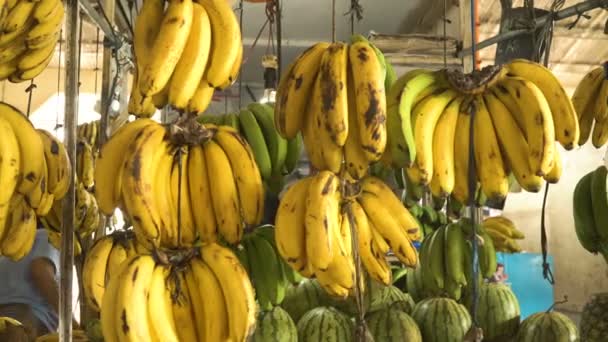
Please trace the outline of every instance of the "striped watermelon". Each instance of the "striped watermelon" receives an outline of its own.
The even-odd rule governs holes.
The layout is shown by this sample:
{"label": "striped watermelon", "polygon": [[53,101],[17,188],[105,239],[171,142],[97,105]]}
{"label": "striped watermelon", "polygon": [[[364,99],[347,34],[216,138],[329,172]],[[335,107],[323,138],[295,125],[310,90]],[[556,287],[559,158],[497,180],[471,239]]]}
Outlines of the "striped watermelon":
{"label": "striped watermelon", "polygon": [[[483,331],[484,337],[484,341],[502,341],[514,337],[517,333],[520,321],[520,307],[517,299],[509,286],[497,283],[484,283],[479,290],[477,313],[478,322]],[[472,309],[471,296],[467,297],[467,304],[470,313]]]}
{"label": "striped watermelon", "polygon": [[386,301],[385,299],[386,306],[400,310],[408,314],[411,314],[415,305],[415,303],[409,294],[403,292],[398,288],[394,286],[388,286],[385,291],[387,292]]}
{"label": "striped watermelon", "polygon": [[295,324],[287,312],[280,307],[275,307],[269,311],[261,311],[258,316],[257,325],[255,332],[252,339],[252,342],[297,342],[297,330]]}
{"label": "striped watermelon", "polygon": [[291,286],[287,289],[285,297],[280,306],[287,311],[295,323],[299,321],[299,320],[305,313],[313,308],[318,306],[327,301],[327,294],[320,286],[316,280],[304,279],[299,285]]}
{"label": "striped watermelon", "polygon": [[416,304],[412,316],[420,328],[424,342],[462,342],[465,335],[471,327],[471,318],[466,308],[452,299],[446,298],[428,298]]}
{"label": "striped watermelon", "polygon": [[518,342],[575,342],[579,341],[579,335],[575,324],[566,316],[558,312],[550,311],[552,312],[544,312],[536,313],[526,318],[521,324],[516,340]]}
{"label": "striped watermelon", "polygon": [[311,310],[304,314],[297,324],[298,336],[298,341],[303,342],[349,342],[353,340],[353,324],[350,318],[345,314],[332,307],[319,307]]}
{"label": "striped watermelon", "polygon": [[422,338],[421,333],[415,321],[406,313],[393,307],[394,308],[389,307],[370,314],[366,319],[368,327],[376,342],[422,342]]}
{"label": "striped watermelon", "polygon": [[[377,310],[383,307],[385,304],[388,292],[386,290],[386,286],[374,280],[367,276],[365,281],[363,298],[365,311],[369,312]],[[328,296],[329,300],[327,303],[328,306],[332,306],[349,315],[354,316],[358,314],[355,296],[351,296],[346,299],[332,297]]]}

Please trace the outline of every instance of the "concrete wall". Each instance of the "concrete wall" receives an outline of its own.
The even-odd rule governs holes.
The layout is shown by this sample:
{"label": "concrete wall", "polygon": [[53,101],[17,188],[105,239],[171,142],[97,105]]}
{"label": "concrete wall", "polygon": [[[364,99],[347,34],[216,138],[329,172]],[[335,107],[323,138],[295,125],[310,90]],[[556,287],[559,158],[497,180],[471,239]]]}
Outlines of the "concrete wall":
{"label": "concrete wall", "polygon": [[[579,312],[591,294],[608,290],[608,266],[601,256],[595,256],[584,250],[578,241],[575,233],[572,206],[572,196],[575,185],[581,177],[603,163],[605,149],[596,150],[589,142],[584,146],[573,151],[566,152],[560,148],[564,162],[564,170],[562,178],[557,185],[551,185],[549,192],[546,220],[548,232],[549,252],[554,257],[555,295],[556,300],[562,300],[564,295],[568,295],[568,302],[559,306],[563,310]],[[505,207],[504,215],[514,220],[518,227],[526,233],[526,238],[521,244],[524,250],[537,253],[541,253],[540,240],[540,229],[542,201],[543,193],[532,194],[523,192],[516,194],[510,194]]]}

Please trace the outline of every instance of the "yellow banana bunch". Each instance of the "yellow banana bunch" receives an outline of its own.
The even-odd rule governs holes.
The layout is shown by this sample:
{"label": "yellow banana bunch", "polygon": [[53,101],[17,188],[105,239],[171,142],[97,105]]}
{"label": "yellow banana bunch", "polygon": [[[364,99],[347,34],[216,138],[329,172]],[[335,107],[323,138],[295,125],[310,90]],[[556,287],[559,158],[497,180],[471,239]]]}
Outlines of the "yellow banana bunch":
{"label": "yellow banana bunch", "polygon": [[190,141],[185,143],[182,129],[176,129],[177,133],[149,119],[139,119],[127,124],[117,131],[101,149],[95,170],[96,197],[101,211],[109,216],[120,205],[129,217],[136,231],[157,246],[172,248],[183,246],[192,246],[198,238],[205,242],[216,242],[219,233],[230,244],[239,243],[246,225],[257,225],[262,221],[264,209],[264,187],[252,150],[242,136],[231,126],[200,125],[194,121],[183,127],[190,130]]}
{"label": "yellow banana bunch", "polygon": [[94,185],[95,154],[92,146],[87,141],[83,140],[79,140],[77,143],[77,150],[76,171],[77,179],[83,184],[85,188],[92,189]]}
{"label": "yellow banana bunch", "polygon": [[578,144],[582,145],[586,143],[591,135],[594,147],[599,148],[605,145],[608,140],[608,75],[605,63],[604,65],[596,67],[586,74],[577,86],[572,97],[572,102],[577,115],[580,128],[580,136]]}
{"label": "yellow banana bunch", "polygon": [[[593,84],[597,88],[599,71],[585,78],[581,89],[571,102],[560,83],[549,70],[535,63],[517,59],[500,67],[490,66],[470,74],[447,70],[430,71],[419,69],[408,72],[395,82],[387,92],[388,122],[388,153],[393,166],[404,167],[410,180],[416,185],[429,185],[434,196],[442,198],[452,195],[458,202],[467,203],[469,196],[469,153],[473,153],[477,166],[476,182],[485,196],[493,201],[501,201],[507,196],[509,187],[509,173],[513,173],[515,179],[523,189],[532,192],[539,192],[544,182],[557,183],[561,177],[562,167],[557,142],[567,151],[576,146],[580,137],[589,136],[592,119],[579,115],[581,122],[588,120],[589,129],[582,133],[573,108],[590,106],[587,95]],[[605,131],[599,123],[594,132],[595,141],[608,140],[608,127]],[[474,132],[471,146],[470,130]],[[600,121],[604,117],[594,117]]]}
{"label": "yellow banana bunch", "polygon": [[[101,298],[94,298],[95,303],[100,303],[103,335],[106,341],[122,341],[126,340],[147,341],[153,340],[172,341],[246,341],[253,332],[256,315],[256,306],[253,288],[245,270],[235,255],[229,249],[213,243],[203,245],[192,254],[181,259],[179,263],[173,264],[166,260],[162,261],[147,253],[138,253],[123,260],[109,279],[99,276],[98,281],[105,282]],[[91,267],[95,269],[94,277],[104,272],[104,259],[113,242],[110,240],[100,247],[100,241],[94,245],[100,251],[99,258],[92,259]]]}
{"label": "yellow banana bunch", "polygon": [[[389,284],[391,279],[391,272],[385,256],[391,250],[403,262],[408,265],[416,265],[418,258],[412,241],[421,239],[419,225],[388,186],[377,178],[368,176],[352,184],[329,171],[321,171],[316,174],[300,180],[286,190],[280,202],[275,221],[275,237],[278,251],[281,256],[292,269],[307,277],[315,276],[321,285],[331,294],[338,297],[346,297],[353,290],[355,273],[353,257],[353,248],[357,248],[364,266],[371,276],[382,283]],[[357,233],[358,245],[352,246],[352,235]]]}
{"label": "yellow banana bunch", "polygon": [[95,147],[99,138],[100,130],[100,123],[99,119],[94,121],[85,123],[78,125],[77,130],[77,137],[79,140],[83,140],[87,142],[90,146]]}
{"label": "yellow banana bunch", "polygon": [[229,87],[236,79],[240,70],[243,54],[240,29],[235,15],[229,4],[222,0],[204,0],[170,1],[166,9],[162,0],[145,0],[136,19],[134,31],[134,46],[136,63],[128,112],[138,117],[151,117],[158,108],[162,108],[168,104],[179,111],[197,114],[204,112],[211,100],[214,89],[223,89]]}
{"label": "yellow banana bunch", "polygon": [[492,239],[496,250],[501,252],[514,253],[521,252],[522,250],[516,240],[521,240],[525,238],[524,233],[516,228],[515,224],[509,219],[503,216],[495,216],[484,219],[482,225],[486,232]]}
{"label": "yellow banana bunch", "polygon": [[17,83],[32,79],[39,75],[48,65],[54,55],[56,45],[60,38],[60,32],[63,21],[64,11],[63,3],[58,0],[43,0],[34,2],[28,1],[16,1],[12,8],[8,8],[8,4],[3,5],[3,14],[1,22],[2,30],[0,37],[0,80],[8,80],[13,83]]}

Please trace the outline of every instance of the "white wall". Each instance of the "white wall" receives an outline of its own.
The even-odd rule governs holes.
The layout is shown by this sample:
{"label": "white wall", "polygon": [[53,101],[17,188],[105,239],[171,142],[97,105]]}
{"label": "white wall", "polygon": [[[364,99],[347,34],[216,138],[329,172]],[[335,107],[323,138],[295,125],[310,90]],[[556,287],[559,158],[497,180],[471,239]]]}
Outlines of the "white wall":
{"label": "white wall", "polygon": [[[608,289],[608,266],[601,256],[594,256],[581,247],[575,233],[572,207],[573,203],[572,195],[574,188],[581,177],[603,163],[605,148],[596,150],[590,142],[584,146],[573,151],[566,152],[560,148],[563,157],[564,167],[563,176],[558,184],[550,186],[547,209],[546,224],[547,222],[549,253],[554,256],[555,296],[556,300],[560,300],[567,294],[568,302],[558,307],[571,311],[580,311],[590,295]],[[526,233],[526,238],[521,244],[525,251],[540,253],[540,224],[543,192],[535,194],[522,192],[517,194],[510,194],[505,207],[504,215],[514,220],[518,227]]]}

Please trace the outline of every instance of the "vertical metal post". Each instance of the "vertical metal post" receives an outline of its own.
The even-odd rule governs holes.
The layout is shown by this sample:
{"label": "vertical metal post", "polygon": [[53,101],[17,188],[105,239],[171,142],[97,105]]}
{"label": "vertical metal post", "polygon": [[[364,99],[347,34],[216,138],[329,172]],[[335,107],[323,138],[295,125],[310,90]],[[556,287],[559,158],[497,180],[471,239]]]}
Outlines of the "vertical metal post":
{"label": "vertical metal post", "polygon": [[[101,102],[100,100],[101,105],[100,112],[101,116],[100,121],[100,130],[101,134],[99,135],[100,145],[104,143],[107,139],[109,123],[108,111],[110,102],[112,98],[112,94],[110,94],[112,81],[117,67],[114,63],[112,55],[112,47],[108,47],[104,46],[103,50],[102,69]],[[115,19],[115,10],[116,0],[105,0],[103,3],[103,8],[112,25],[114,25]]]}
{"label": "vertical metal post", "polygon": [[[73,164],[76,159],[76,137],[78,110],[78,65],[79,56],[78,52],[79,32],[78,28],[79,18],[79,9],[78,0],[65,0],[66,10],[65,22],[66,44],[65,79],[64,93],[65,97],[64,118],[64,141],[69,157]],[[71,182],[63,204],[63,219],[61,239],[60,268],[60,274],[59,337],[61,342],[72,342],[72,286],[74,258],[73,247],[75,199],[75,182],[76,177],[75,168],[72,168]]]}

